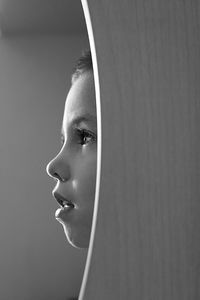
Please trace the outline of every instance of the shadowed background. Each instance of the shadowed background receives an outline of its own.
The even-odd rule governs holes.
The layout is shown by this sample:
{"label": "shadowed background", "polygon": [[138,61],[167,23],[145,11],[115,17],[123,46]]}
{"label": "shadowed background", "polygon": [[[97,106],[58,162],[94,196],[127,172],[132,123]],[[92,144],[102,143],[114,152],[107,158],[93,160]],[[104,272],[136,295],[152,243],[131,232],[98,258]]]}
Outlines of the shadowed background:
{"label": "shadowed background", "polygon": [[82,9],[79,1],[60,0],[40,1],[32,0],[26,1],[0,0],[0,27],[1,31],[0,48],[0,189],[1,193],[0,216],[0,299],[41,300],[52,299],[65,300],[78,294],[83,274],[87,251],[75,249],[67,243],[61,225],[54,219],[54,213],[58,206],[51,193],[56,183],[47,176],[45,168],[47,164],[60,149],[60,131],[65,100],[70,84],[70,77],[76,59],[80,56],[82,49],[89,47]]}

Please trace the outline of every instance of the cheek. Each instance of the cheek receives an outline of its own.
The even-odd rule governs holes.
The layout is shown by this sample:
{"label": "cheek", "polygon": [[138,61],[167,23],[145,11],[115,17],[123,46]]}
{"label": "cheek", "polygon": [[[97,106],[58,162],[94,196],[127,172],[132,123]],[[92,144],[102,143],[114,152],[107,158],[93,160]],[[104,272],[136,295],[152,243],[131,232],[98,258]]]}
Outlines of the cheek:
{"label": "cheek", "polygon": [[[79,196],[86,197],[94,197],[95,188],[96,182],[96,156],[92,156],[94,157],[90,157],[90,159],[83,159],[79,161],[77,161],[75,173],[76,191],[77,192]],[[90,200],[89,198],[88,201]]]}

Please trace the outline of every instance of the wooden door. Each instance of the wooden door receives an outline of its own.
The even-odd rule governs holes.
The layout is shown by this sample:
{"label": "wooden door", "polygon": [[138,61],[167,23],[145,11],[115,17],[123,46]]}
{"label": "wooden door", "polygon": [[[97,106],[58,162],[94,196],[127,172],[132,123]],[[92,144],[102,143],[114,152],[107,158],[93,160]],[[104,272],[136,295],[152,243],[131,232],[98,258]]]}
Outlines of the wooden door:
{"label": "wooden door", "polygon": [[90,300],[127,300],[200,300],[200,1],[196,0],[82,0],[89,32],[96,77],[97,101],[99,117],[99,160],[97,182],[97,191],[91,240],[85,274],[79,299]]}

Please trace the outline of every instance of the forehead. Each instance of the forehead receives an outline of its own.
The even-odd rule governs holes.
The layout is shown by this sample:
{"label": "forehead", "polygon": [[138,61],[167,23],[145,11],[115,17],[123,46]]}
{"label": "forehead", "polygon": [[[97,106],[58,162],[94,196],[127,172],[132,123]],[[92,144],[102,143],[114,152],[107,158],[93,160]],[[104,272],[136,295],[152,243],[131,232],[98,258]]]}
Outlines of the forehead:
{"label": "forehead", "polygon": [[85,115],[90,115],[94,117],[95,119],[96,115],[96,108],[95,91],[93,73],[91,72],[85,72],[74,82],[68,94],[65,105],[64,116],[63,122],[66,123],[64,124],[69,123],[77,117],[79,117]]}

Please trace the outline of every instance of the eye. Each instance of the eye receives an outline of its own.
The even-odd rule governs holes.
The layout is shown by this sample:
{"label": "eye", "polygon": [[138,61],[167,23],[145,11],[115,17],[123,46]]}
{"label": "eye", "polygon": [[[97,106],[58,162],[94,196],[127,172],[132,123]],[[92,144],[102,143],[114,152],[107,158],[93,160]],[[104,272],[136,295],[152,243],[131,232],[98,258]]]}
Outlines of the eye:
{"label": "eye", "polygon": [[96,134],[93,133],[85,129],[77,129],[78,139],[79,137],[79,143],[82,145],[89,144],[87,143],[92,143],[96,141]]}

